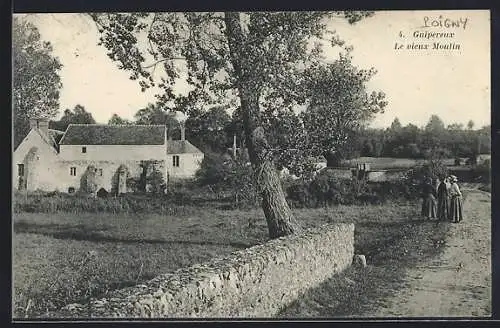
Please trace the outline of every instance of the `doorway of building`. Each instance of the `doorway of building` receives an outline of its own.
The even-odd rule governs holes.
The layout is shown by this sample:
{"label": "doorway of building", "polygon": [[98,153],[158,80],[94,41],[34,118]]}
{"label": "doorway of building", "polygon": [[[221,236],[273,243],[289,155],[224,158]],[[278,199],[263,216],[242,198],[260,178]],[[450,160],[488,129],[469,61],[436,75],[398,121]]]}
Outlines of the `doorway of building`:
{"label": "doorway of building", "polygon": [[20,190],[21,191],[26,189],[26,188],[25,169],[24,164],[18,164],[17,176],[18,180],[18,190]]}

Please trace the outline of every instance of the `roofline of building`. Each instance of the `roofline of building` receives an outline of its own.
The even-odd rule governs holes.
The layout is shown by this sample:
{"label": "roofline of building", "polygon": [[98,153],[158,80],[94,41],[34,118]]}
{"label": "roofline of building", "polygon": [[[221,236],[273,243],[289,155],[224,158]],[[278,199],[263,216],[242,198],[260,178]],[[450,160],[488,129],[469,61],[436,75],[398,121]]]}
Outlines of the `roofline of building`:
{"label": "roofline of building", "polygon": [[28,133],[21,141],[14,150],[14,152],[18,149],[20,145],[22,145],[24,141],[28,138],[28,136],[31,132],[33,129],[30,129],[30,131]]}
{"label": "roofline of building", "polygon": [[133,126],[154,127],[163,127],[167,125],[161,124],[115,124],[97,123],[90,124],[78,123],[70,123],[67,128],[66,130],[71,126],[98,126],[117,127],[129,127]]}
{"label": "roofline of building", "polygon": [[[44,136],[42,132],[37,129],[31,129],[34,131],[39,135],[42,139],[52,150],[53,151],[57,154],[58,154],[58,150],[53,146],[57,145],[57,144],[54,139],[53,142],[54,140],[54,144],[49,144],[49,141],[45,139],[48,138],[53,139],[51,136]],[[24,143],[24,138],[23,141]]]}
{"label": "roofline of building", "polygon": [[[121,127],[139,126],[156,127],[165,127],[166,129],[166,125],[158,124],[154,125],[142,124],[125,124],[111,125],[103,123],[84,124],[80,123],[70,123],[67,127],[63,134],[63,135],[57,144],[60,146],[62,145],[62,142],[66,136],[66,132],[67,132],[70,126],[101,126],[114,127],[112,126]],[[165,135],[167,132],[165,128],[165,130]],[[162,144],[165,145],[165,142]]]}
{"label": "roofline of building", "polygon": [[59,146],[61,146],[61,143],[64,139],[66,135],[66,133],[68,129],[71,124],[70,124],[63,133],[63,134],[61,138],[58,143]]}
{"label": "roofline of building", "polygon": [[63,131],[55,129],[48,129],[48,131],[58,132],[62,134],[64,134],[65,131]]}
{"label": "roofline of building", "polygon": [[[180,140],[169,140],[171,141],[186,142],[191,146],[197,150],[197,152],[193,152],[175,153],[169,153],[172,154],[193,154],[200,153],[204,154],[199,148],[194,145],[188,140],[186,139],[182,140],[178,139]],[[169,154],[168,151],[168,146],[167,144],[167,149],[166,153]]]}

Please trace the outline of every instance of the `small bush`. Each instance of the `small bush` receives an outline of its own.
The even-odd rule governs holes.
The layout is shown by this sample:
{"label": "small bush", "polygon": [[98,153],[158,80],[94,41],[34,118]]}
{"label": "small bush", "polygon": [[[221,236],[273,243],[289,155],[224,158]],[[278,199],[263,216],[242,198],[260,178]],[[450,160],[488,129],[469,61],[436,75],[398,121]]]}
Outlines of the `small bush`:
{"label": "small bush", "polygon": [[285,193],[286,191],[288,203],[293,207],[311,207],[315,206],[315,200],[311,193],[309,185],[303,181],[299,180],[296,180],[284,186]]}
{"label": "small bush", "polygon": [[292,207],[313,207],[333,205],[374,204],[380,204],[390,200],[410,200],[418,197],[418,188],[407,179],[403,179],[396,181],[391,181],[372,183],[368,182],[364,179],[344,179],[336,177],[334,172],[330,172],[326,170],[319,174],[312,180],[297,180],[290,184],[286,188],[287,200]]}
{"label": "small bush", "polygon": [[232,195],[233,201],[232,206],[238,207],[242,205],[254,205],[258,203],[259,197],[255,183],[254,183],[252,166],[243,158],[232,159],[230,156],[214,154],[208,154],[202,162],[201,166],[196,175],[196,181],[199,187],[208,187],[216,193],[227,194]]}
{"label": "small bush", "polygon": [[207,153],[202,161],[199,169],[196,173],[196,179],[201,186],[209,186],[214,190],[222,187],[222,183],[230,173],[230,168],[227,164],[228,160],[224,158],[220,155],[212,153]]}
{"label": "small bush", "polygon": [[146,185],[149,186],[149,191],[156,194],[163,194],[166,187],[165,181],[162,172],[155,167],[154,167],[151,172],[146,178]]}
{"label": "small bush", "polygon": [[92,194],[96,192],[97,190],[97,181],[96,183],[97,170],[94,165],[89,165],[80,180],[80,191],[85,193]]}
{"label": "small bush", "polygon": [[442,181],[445,177],[449,176],[450,173],[446,165],[440,160],[433,159],[428,161],[427,163],[415,169],[410,170],[407,176],[411,182],[415,184],[419,184],[423,182],[427,179],[430,178],[434,180],[438,179]]}
{"label": "small bush", "polygon": [[491,183],[491,162],[490,160],[485,160],[482,164],[478,165],[477,166],[477,167],[473,169],[474,174],[475,172],[476,179],[480,180],[482,182],[489,184]]}

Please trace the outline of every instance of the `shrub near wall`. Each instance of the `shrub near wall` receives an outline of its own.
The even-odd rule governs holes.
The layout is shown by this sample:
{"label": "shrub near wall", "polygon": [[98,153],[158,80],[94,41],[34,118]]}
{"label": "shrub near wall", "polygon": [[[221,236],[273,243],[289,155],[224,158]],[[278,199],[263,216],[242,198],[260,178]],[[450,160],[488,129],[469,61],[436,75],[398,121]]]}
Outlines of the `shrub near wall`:
{"label": "shrub near wall", "polygon": [[340,179],[334,175],[322,174],[317,176],[311,181],[296,180],[284,186],[286,193],[288,202],[292,207],[301,208],[326,206],[335,205],[347,205],[380,204],[390,201],[411,201],[419,198],[419,187],[410,180],[405,177],[400,175],[398,180],[376,182],[354,179]]}
{"label": "shrub near wall", "polygon": [[107,297],[84,305],[70,304],[57,313],[52,313],[46,316],[56,318],[158,318],[203,317],[207,318],[242,317],[272,317],[278,313],[281,308],[298,298],[301,293],[343,270],[351,264],[354,253],[354,224],[339,224],[307,230],[303,233],[273,240],[267,243],[236,252],[225,258],[215,259],[204,264],[181,269],[173,273],[161,275],[141,285],[124,289],[110,293]]}

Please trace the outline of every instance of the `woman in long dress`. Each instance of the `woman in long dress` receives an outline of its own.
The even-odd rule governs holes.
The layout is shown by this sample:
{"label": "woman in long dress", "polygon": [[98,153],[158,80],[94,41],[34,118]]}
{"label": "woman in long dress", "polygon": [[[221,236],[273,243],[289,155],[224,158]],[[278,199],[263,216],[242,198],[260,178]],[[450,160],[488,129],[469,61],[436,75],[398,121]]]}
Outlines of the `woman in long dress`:
{"label": "woman in long dress", "polygon": [[437,215],[438,219],[443,221],[448,220],[449,216],[449,200],[447,182],[447,178],[445,178],[439,185],[437,193],[437,199],[438,197],[437,204]]}
{"label": "woman in long dress", "polygon": [[423,186],[422,195],[423,199],[422,208],[422,216],[429,219],[435,219],[437,215],[436,193],[436,189],[432,183],[432,179],[428,179],[426,183]]}
{"label": "woman in long dress", "polygon": [[450,193],[451,198],[450,211],[450,219],[453,223],[457,223],[462,221],[463,217],[462,196],[460,189],[457,183],[459,181],[455,175],[450,177],[451,182]]}

